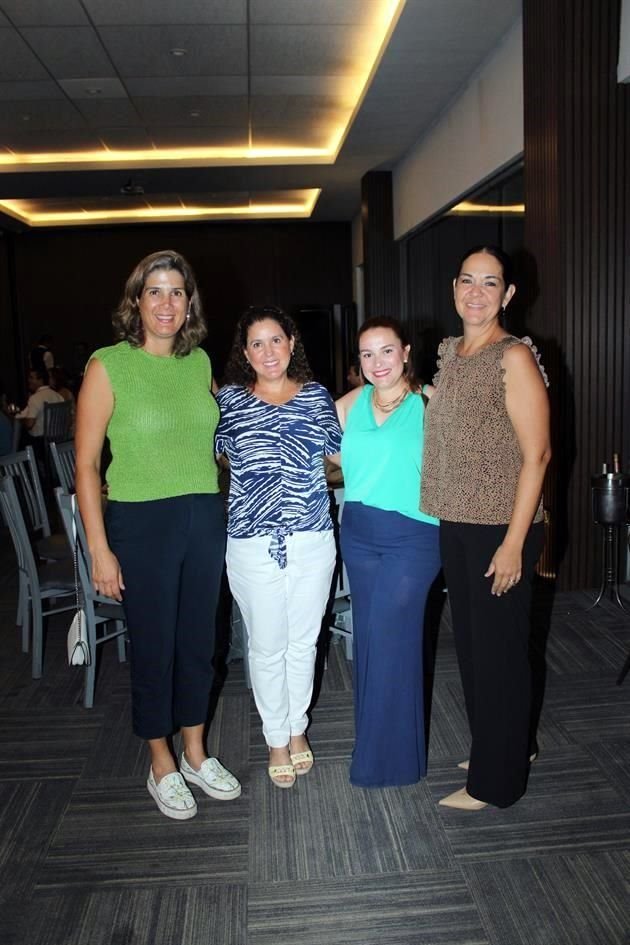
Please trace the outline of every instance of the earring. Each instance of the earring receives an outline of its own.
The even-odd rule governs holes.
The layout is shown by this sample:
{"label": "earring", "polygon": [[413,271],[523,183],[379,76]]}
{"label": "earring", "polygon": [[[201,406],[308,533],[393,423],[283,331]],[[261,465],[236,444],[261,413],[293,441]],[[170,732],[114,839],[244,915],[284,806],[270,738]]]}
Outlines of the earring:
{"label": "earring", "polygon": [[186,320],[189,321],[190,319],[191,313],[191,309],[189,308],[186,315]]}

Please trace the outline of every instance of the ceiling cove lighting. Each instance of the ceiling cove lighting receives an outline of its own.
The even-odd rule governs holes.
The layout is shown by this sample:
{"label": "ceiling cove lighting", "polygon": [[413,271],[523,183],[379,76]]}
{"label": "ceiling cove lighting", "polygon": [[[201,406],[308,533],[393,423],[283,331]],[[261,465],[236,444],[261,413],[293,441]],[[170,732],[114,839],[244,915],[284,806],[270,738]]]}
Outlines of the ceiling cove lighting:
{"label": "ceiling cove lighting", "polygon": [[510,205],[476,203],[471,201],[463,201],[452,207],[448,212],[449,214],[458,215],[525,215],[525,205],[522,203]]}
{"label": "ceiling cove lighting", "polygon": [[[58,171],[70,169],[93,170],[105,167],[113,169],[126,169],[134,167],[157,168],[176,164],[181,167],[247,165],[330,164],[334,163],[365,96],[407,0],[380,0],[368,26],[372,39],[369,50],[361,61],[352,63],[352,77],[356,76],[354,87],[354,101],[350,103],[347,121],[330,129],[327,146],[323,148],[312,148],[304,146],[252,147],[231,148],[227,147],[162,148],[138,150],[111,150],[104,147],[100,150],[38,153],[6,151],[0,154],[0,170],[26,172],[43,170]],[[171,50],[171,55],[180,55],[184,49]],[[347,83],[349,76],[340,76],[340,80]]]}
{"label": "ceiling cove lighting", "polygon": [[100,210],[52,211],[28,209],[18,200],[0,201],[0,211],[31,227],[77,226],[153,222],[187,222],[224,219],[309,218],[321,192],[320,188],[300,192],[301,199],[266,204],[253,200],[247,204],[227,206],[186,206],[180,205],[153,207],[147,205],[114,210]]}
{"label": "ceiling cove lighting", "polygon": [[229,166],[255,164],[332,163],[333,159],[329,150],[308,148],[228,148],[216,147],[202,148],[189,148],[133,150],[114,150],[17,154],[0,154],[0,169],[24,172],[46,169],[50,171],[71,169],[92,170],[106,167],[110,169],[125,169],[135,166],[148,167],[167,167],[175,162],[178,167],[193,166]]}

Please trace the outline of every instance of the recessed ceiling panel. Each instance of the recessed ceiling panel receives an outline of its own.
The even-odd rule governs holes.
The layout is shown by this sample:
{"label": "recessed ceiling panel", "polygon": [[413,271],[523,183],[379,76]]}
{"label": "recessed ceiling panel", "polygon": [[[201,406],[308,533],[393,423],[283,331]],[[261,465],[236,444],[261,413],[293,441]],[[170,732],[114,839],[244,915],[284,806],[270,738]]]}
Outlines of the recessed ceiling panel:
{"label": "recessed ceiling panel", "polygon": [[[22,153],[26,152],[35,155],[48,153],[51,141],[51,130],[50,128],[42,130],[6,132],[1,135],[2,146],[14,152]],[[55,129],[54,133],[55,147],[60,154],[71,153],[78,147],[82,150],[102,149],[102,146],[98,135],[87,130],[78,130],[70,131]],[[2,189],[2,180],[0,176],[0,192]]]}
{"label": "recessed ceiling panel", "polygon": [[3,102],[0,112],[0,129],[2,133],[12,129],[24,131],[43,130],[49,131],[64,130],[75,128],[83,130],[84,124],[82,117],[73,104],[64,99],[54,100],[55,101]]}
{"label": "recessed ceiling panel", "polygon": [[113,151],[130,150],[128,151],[145,150],[154,147],[154,143],[149,135],[145,130],[131,127],[99,127],[97,133],[99,139],[105,147]]}
{"label": "recessed ceiling panel", "polygon": [[0,81],[23,81],[43,79],[49,79],[48,74],[17,30],[10,28],[0,28]]}
{"label": "recessed ceiling panel", "polygon": [[350,26],[300,25],[296,26],[254,26],[251,31],[251,53],[252,73],[260,75],[337,75],[355,74],[359,63],[369,61],[370,51],[374,52],[375,40],[373,32],[365,26],[359,29]]}
{"label": "recessed ceiling panel", "polygon": [[210,96],[247,95],[248,88],[246,75],[205,75],[207,76],[147,77],[130,77],[125,79],[125,85],[130,96],[166,98],[192,96]]}
{"label": "recessed ceiling panel", "polygon": [[28,28],[22,29],[22,34],[31,48],[53,76],[58,79],[70,79],[84,77],[107,76],[115,76],[115,70],[96,33],[91,26],[69,29],[62,27]]}
{"label": "recessed ceiling panel", "polygon": [[204,98],[200,97],[179,99],[175,98],[160,99],[156,98],[135,98],[135,105],[144,122],[148,124],[179,125],[193,128],[202,125],[209,127],[221,126],[228,128],[239,128],[243,131],[247,132],[247,98],[232,96],[224,97],[216,96]]}
{"label": "recessed ceiling panel", "polygon": [[246,23],[246,0],[131,0],[83,0],[84,6],[88,11],[94,23],[100,26],[111,25],[194,24],[207,24]]}
{"label": "recessed ceiling panel", "polygon": [[[245,26],[232,25],[206,26],[178,26],[104,27],[100,30],[100,35],[113,62],[121,77],[164,76],[247,75],[247,32]],[[174,49],[185,50],[184,55],[176,56],[170,52]]]}
{"label": "recessed ceiling panel", "polygon": [[133,104],[127,99],[103,99],[97,97],[75,101],[75,105],[77,109],[92,128],[133,127],[137,129],[138,121],[138,114]]}
{"label": "recessed ceiling panel", "polygon": [[74,100],[113,99],[124,99],[128,97],[125,89],[119,78],[107,78],[96,76],[92,78],[59,79],[59,85],[68,97]]}
{"label": "recessed ceiling panel", "polygon": [[53,2],[42,2],[42,0],[2,0],[1,7],[14,24],[19,27],[32,26],[77,26],[87,25],[89,22],[80,0],[53,0]]}
{"label": "recessed ceiling panel", "polygon": [[221,126],[192,128],[188,126],[180,127],[169,127],[161,124],[149,127],[148,132],[155,148],[179,148],[195,146],[241,148],[247,148],[249,141],[247,131],[240,127],[225,127]]}
{"label": "recessed ceiling panel", "polygon": [[329,25],[359,25],[366,22],[372,22],[380,16],[384,5],[380,0],[250,0],[250,11],[252,22],[256,24],[285,25],[314,25],[318,24]]}
{"label": "recessed ceiling panel", "polygon": [[48,101],[64,98],[64,94],[57,83],[52,80],[41,80],[37,81],[0,81],[0,101]]}

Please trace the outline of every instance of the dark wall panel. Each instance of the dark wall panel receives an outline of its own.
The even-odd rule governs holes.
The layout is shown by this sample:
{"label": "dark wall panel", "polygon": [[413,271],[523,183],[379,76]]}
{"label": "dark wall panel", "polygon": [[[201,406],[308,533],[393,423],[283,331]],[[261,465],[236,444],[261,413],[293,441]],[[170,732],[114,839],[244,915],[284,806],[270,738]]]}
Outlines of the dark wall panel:
{"label": "dark wall panel", "polygon": [[366,317],[377,316],[395,316],[399,314],[400,300],[400,275],[399,246],[393,239],[393,211],[392,174],[388,171],[368,172],[361,180],[363,254],[364,266],[364,296]]}
{"label": "dark wall panel", "polygon": [[[54,335],[56,353],[63,362],[71,366],[75,342],[85,341],[90,350],[111,340],[111,313],[117,303],[125,281],[134,265],[146,254],[168,247],[176,249],[189,259],[198,277],[208,321],[209,335],[206,345],[220,373],[231,344],[234,324],[239,313],[249,304],[278,304],[284,306],[348,304],[352,301],[351,264],[351,233],[349,224],[256,223],[238,224],[32,232],[7,237],[15,257],[14,291],[26,347],[44,331]],[[1,298],[3,324],[10,315],[7,300]]]}
{"label": "dark wall panel", "polygon": [[542,0],[524,0],[524,50],[526,243],[535,264],[540,289],[532,313],[534,329],[545,350],[552,384],[555,459],[548,478],[546,499],[552,515],[553,550],[562,587],[592,586],[598,581],[597,536],[590,515],[590,476],[620,450],[627,469],[630,460],[630,88],[616,83],[620,3],[616,0],[566,0],[552,5]]}

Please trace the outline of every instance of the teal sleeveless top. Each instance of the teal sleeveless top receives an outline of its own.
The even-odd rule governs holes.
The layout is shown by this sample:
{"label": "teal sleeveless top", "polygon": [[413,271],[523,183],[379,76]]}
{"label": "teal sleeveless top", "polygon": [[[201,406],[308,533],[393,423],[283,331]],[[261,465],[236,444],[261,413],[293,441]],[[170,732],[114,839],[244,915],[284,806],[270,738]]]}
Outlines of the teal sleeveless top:
{"label": "teal sleeveless top", "polygon": [[341,447],[341,456],[346,502],[359,502],[365,505],[388,511],[393,511],[422,522],[438,526],[438,519],[425,514],[418,509],[418,497],[421,479],[423,435],[424,403],[420,393],[410,393],[399,407],[389,415],[383,424],[377,426],[372,409],[372,385],[365,385],[347,417]]}
{"label": "teal sleeveless top", "polygon": [[104,365],[114,394],[114,407],[107,431],[113,458],[107,472],[109,499],[115,501],[140,502],[193,494],[218,493],[218,472],[214,452],[214,437],[219,418],[218,406],[210,390],[212,379],[210,361],[203,349],[195,348],[185,357],[164,357],[153,355],[126,342],[97,350],[92,356]]}

